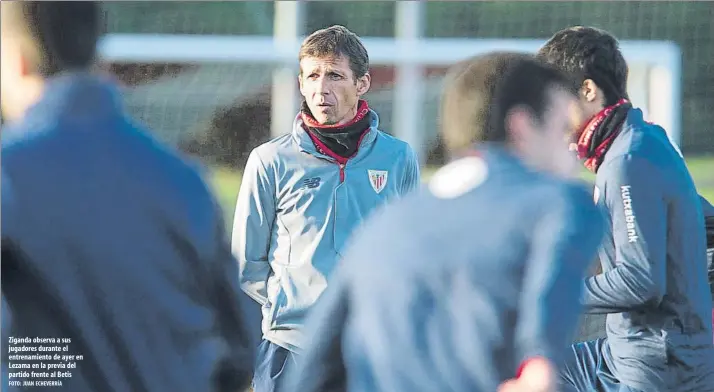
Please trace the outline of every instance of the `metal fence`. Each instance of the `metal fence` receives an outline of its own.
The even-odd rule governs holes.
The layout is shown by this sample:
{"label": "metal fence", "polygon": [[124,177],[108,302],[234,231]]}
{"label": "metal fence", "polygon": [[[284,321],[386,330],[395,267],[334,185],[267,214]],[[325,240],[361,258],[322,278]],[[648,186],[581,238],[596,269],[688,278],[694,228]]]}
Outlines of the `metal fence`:
{"label": "metal fence", "polygon": [[[714,34],[714,2],[674,1],[644,1],[552,2],[485,1],[481,2],[426,2],[423,36],[428,37],[522,38],[546,38],[559,29],[572,25],[591,25],[608,30],[623,40],[671,40],[679,45],[683,54],[682,77],[682,146],[685,153],[714,153]],[[109,2],[105,4],[108,22],[107,31],[113,33],[224,34],[247,35],[273,35],[275,5],[270,2],[144,2]],[[343,24],[360,35],[393,37],[396,29],[395,2],[386,1],[370,2],[343,1],[339,2],[304,2],[305,30],[310,31],[334,24]],[[137,92],[133,99],[133,106],[140,116],[167,118],[172,116],[162,112],[162,101],[141,97]],[[186,107],[176,109],[186,117],[198,111],[188,102]],[[261,70],[253,70],[243,76],[248,81],[256,81]],[[262,101],[269,100],[269,89],[258,93]],[[249,144],[258,144],[265,136],[256,134]],[[224,113],[229,109],[216,106],[215,113]],[[129,78],[142,77],[134,72]]]}

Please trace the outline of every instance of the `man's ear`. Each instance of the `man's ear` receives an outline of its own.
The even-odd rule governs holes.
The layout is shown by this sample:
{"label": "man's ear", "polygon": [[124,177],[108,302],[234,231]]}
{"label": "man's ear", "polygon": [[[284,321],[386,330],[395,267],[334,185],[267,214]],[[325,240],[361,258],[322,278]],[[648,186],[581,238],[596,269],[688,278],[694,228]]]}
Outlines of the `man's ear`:
{"label": "man's ear", "polygon": [[508,139],[517,147],[522,143],[526,143],[529,139],[529,133],[533,131],[534,126],[533,121],[533,117],[531,111],[523,107],[516,107],[508,111],[504,123]]}
{"label": "man's ear", "polygon": [[298,82],[299,88],[301,95],[305,96],[304,91],[303,93],[303,88],[302,73],[299,73],[298,76]]}
{"label": "man's ear", "polygon": [[357,80],[357,93],[360,97],[361,96],[367,93],[371,85],[371,74],[367,73],[361,77]]}
{"label": "man's ear", "polygon": [[591,79],[585,79],[581,87],[581,93],[585,97],[586,102],[591,103],[595,102],[599,97],[599,89],[595,82]]}
{"label": "man's ear", "polygon": [[[4,61],[5,65],[12,68],[11,72],[16,72],[20,76],[25,77],[31,74],[32,69],[30,60],[28,58],[20,49],[18,40],[14,39],[6,39],[3,36],[4,56],[5,56]],[[5,32],[3,33],[7,34],[9,33]]]}
{"label": "man's ear", "polygon": [[32,73],[31,70],[30,61],[25,56],[21,55],[19,58],[20,74],[24,77],[28,76]]}

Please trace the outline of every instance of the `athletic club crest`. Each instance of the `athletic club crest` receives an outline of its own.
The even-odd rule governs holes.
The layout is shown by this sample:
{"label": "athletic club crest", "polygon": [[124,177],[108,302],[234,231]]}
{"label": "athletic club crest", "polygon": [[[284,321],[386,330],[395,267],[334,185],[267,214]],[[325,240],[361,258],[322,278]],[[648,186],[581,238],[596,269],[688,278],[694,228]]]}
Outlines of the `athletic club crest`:
{"label": "athletic club crest", "polygon": [[371,185],[375,192],[378,194],[385,188],[388,178],[388,172],[379,170],[368,170],[368,174]]}

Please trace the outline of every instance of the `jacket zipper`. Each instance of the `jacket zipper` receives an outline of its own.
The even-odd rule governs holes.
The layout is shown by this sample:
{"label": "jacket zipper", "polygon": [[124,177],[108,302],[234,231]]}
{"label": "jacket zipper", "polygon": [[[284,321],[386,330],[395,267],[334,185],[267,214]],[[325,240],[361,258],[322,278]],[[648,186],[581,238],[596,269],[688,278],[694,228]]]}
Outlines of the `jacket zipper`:
{"label": "jacket zipper", "polygon": [[345,178],[345,170],[346,160],[344,163],[339,161],[333,156],[331,154],[327,154],[322,148],[319,148],[318,151],[319,152],[324,155],[330,156],[331,158],[335,160],[334,162],[338,165],[339,169],[339,175],[340,183],[343,183]]}
{"label": "jacket zipper", "polygon": [[[320,154],[326,155],[335,160],[339,167],[339,172],[340,184],[344,182],[345,178],[345,168],[347,161],[351,158],[338,158],[336,154],[325,151],[325,146],[316,138],[312,136],[306,128],[305,129]],[[365,135],[367,135],[369,128],[362,133],[358,142],[358,147],[360,146]],[[356,152],[352,155],[354,156],[358,153]]]}

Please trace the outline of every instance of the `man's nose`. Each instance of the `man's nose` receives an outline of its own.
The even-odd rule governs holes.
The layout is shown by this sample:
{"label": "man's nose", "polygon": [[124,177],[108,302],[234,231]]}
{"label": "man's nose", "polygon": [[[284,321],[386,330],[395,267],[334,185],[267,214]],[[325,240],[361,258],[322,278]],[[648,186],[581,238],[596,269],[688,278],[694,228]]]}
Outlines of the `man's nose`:
{"label": "man's nose", "polygon": [[326,95],[330,93],[330,87],[329,80],[325,77],[320,77],[316,82],[316,93],[323,95]]}

